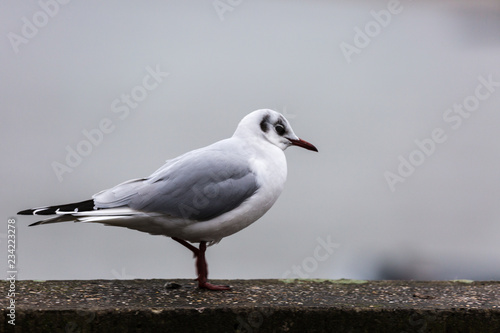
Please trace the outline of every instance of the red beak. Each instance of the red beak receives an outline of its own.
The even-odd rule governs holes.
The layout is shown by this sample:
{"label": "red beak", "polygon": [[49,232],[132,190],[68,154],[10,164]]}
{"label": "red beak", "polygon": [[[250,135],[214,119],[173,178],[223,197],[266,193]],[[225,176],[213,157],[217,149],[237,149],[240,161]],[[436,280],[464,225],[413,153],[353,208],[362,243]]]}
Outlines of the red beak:
{"label": "red beak", "polygon": [[288,138],[288,139],[292,144],[293,145],[301,147],[306,149],[309,150],[318,152],[317,148],[315,146],[308,142],[299,138],[298,140]]}

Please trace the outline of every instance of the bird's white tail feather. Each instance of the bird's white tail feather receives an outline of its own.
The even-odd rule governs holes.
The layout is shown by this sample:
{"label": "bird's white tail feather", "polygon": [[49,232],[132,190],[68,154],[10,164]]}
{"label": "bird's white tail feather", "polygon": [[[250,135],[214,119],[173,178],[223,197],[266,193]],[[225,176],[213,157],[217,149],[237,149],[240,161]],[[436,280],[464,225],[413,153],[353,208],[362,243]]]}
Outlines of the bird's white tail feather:
{"label": "bird's white tail feather", "polygon": [[90,211],[78,212],[59,211],[59,209],[55,212],[58,216],[39,221],[32,224],[30,226],[45,224],[64,222],[74,221],[75,222],[103,222],[108,220],[119,219],[127,218],[137,216],[142,216],[145,214],[130,208],[124,207],[119,208],[103,209]]}

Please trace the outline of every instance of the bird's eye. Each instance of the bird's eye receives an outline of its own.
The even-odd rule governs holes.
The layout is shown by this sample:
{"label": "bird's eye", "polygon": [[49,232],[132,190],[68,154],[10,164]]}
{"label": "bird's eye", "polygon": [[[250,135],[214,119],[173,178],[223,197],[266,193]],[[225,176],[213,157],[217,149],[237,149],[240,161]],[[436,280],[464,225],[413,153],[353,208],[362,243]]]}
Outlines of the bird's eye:
{"label": "bird's eye", "polygon": [[276,132],[281,136],[285,133],[285,127],[283,125],[279,124],[278,123],[275,127]]}

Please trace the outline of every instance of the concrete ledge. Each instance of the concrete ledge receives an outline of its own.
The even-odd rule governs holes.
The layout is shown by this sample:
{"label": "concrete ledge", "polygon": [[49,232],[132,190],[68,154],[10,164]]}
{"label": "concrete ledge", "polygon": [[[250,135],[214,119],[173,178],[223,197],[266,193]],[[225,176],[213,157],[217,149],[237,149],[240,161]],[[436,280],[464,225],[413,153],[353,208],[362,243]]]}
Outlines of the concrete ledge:
{"label": "concrete ledge", "polygon": [[[1,332],[239,332],[409,332],[500,332],[500,282],[451,281],[447,282],[316,280],[236,280],[211,282],[232,285],[233,291],[213,292],[196,289],[192,280],[93,280],[89,281],[16,281],[15,326],[8,323],[9,300],[2,296],[0,327]],[[3,280],[0,284],[2,295],[7,295],[10,284]]]}

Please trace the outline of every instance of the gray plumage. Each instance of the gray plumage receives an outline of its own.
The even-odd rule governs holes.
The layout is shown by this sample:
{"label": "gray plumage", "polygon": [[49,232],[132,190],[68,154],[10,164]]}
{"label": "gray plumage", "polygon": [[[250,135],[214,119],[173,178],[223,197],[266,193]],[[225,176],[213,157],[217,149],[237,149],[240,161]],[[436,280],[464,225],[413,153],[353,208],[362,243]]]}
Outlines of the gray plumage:
{"label": "gray plumage", "polygon": [[249,168],[247,159],[242,156],[219,149],[220,143],[212,148],[188,153],[170,161],[148,178],[131,180],[99,193],[94,196],[95,208],[112,208],[126,206],[142,212],[158,213],[172,217],[204,221],[214,218],[235,208],[255,193],[258,189],[255,175]]}
{"label": "gray plumage", "polygon": [[212,244],[246,227],[261,217],[275,202],[283,189],[287,174],[284,150],[293,145],[316,151],[314,146],[296,136],[285,118],[275,111],[265,109],[252,112],[242,119],[232,137],[182,155],[169,161],[148,177],[130,180],[96,194],[89,200],[69,204],[41,207],[20,211],[24,215],[56,215],[32,224],[36,225],[72,221],[80,222],[101,223],[112,226],[124,227],[156,235],[163,235],[193,242],[208,242]]}

